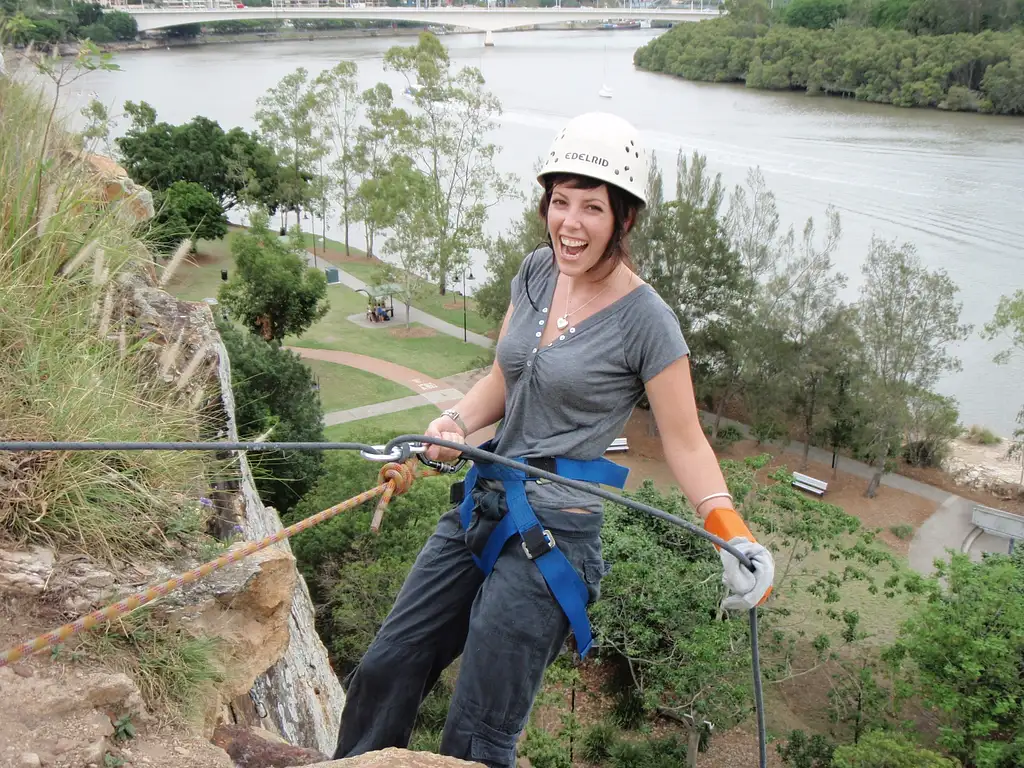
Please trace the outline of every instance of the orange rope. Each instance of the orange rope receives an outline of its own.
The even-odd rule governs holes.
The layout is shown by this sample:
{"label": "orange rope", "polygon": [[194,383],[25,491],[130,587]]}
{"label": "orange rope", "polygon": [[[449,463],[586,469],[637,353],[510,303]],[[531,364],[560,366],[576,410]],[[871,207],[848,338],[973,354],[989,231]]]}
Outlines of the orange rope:
{"label": "orange rope", "polygon": [[[71,623],[26,642],[0,654],[0,668],[9,665],[28,655],[47,649],[64,641],[74,635],[132,611],[228,565],[319,524],[376,497],[381,497],[375,510],[371,530],[376,533],[379,529],[386,506],[394,496],[404,494],[411,486],[416,474],[409,462],[402,464],[391,462],[383,466],[379,474],[380,484],[373,488],[294,524],[259,541],[251,542],[187,572],[82,617]],[[425,470],[420,476],[437,475],[434,470]]]}

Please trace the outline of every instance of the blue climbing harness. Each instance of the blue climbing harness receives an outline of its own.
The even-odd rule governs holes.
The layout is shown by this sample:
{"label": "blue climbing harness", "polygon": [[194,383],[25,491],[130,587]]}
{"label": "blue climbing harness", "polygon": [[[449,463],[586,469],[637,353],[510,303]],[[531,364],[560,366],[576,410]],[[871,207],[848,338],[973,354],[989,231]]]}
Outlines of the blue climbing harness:
{"label": "blue climbing harness", "polygon": [[[508,510],[488,539],[479,557],[473,553],[474,561],[486,576],[490,573],[509,538],[518,533],[524,554],[538,565],[548,587],[568,619],[581,657],[585,657],[594,642],[586,610],[589,599],[588,589],[570,562],[559,549],[551,532],[543,528],[527,499],[525,482],[538,480],[525,472],[500,465],[483,463],[477,460],[470,469],[461,487],[460,519],[463,529],[468,529],[475,504],[471,492],[478,479],[499,480],[503,483]],[[624,487],[629,470],[604,458],[584,461],[564,458],[516,458],[520,462],[570,479],[607,485],[620,489]],[[482,450],[491,451],[492,446],[490,441],[479,446]]]}

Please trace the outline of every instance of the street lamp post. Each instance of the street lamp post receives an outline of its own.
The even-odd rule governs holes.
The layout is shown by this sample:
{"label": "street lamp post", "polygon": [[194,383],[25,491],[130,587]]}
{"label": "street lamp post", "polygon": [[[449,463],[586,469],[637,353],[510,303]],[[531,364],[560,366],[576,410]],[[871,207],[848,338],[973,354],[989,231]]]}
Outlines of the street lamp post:
{"label": "street lamp post", "polygon": [[468,342],[467,317],[467,307],[466,284],[467,279],[471,281],[475,279],[470,268],[467,275],[467,270],[463,270],[463,288],[464,320],[464,342]]}

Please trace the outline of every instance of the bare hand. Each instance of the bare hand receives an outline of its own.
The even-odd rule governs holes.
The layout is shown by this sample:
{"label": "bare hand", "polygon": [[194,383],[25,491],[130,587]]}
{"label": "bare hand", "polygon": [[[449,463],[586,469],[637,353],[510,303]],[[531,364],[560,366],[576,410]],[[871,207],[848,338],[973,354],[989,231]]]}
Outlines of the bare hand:
{"label": "bare hand", "polygon": [[[447,416],[440,416],[429,424],[424,433],[425,436],[438,438],[452,442],[465,443],[465,437],[452,419]],[[429,444],[424,454],[427,459],[449,463],[456,461],[461,455],[461,451],[437,445]]]}

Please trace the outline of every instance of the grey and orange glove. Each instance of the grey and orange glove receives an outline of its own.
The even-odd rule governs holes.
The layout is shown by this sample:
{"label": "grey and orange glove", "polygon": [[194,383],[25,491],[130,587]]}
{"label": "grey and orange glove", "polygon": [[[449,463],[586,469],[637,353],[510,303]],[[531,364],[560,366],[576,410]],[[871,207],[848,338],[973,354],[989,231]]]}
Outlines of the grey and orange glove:
{"label": "grey and orange glove", "polygon": [[757,542],[743,520],[735,510],[728,508],[715,508],[705,520],[705,529],[732,545],[749,559],[755,569],[751,571],[729,552],[717,546],[723,566],[723,582],[732,594],[726,597],[721,606],[727,610],[748,610],[764,603],[771,592],[774,576],[774,561],[769,551]]}

